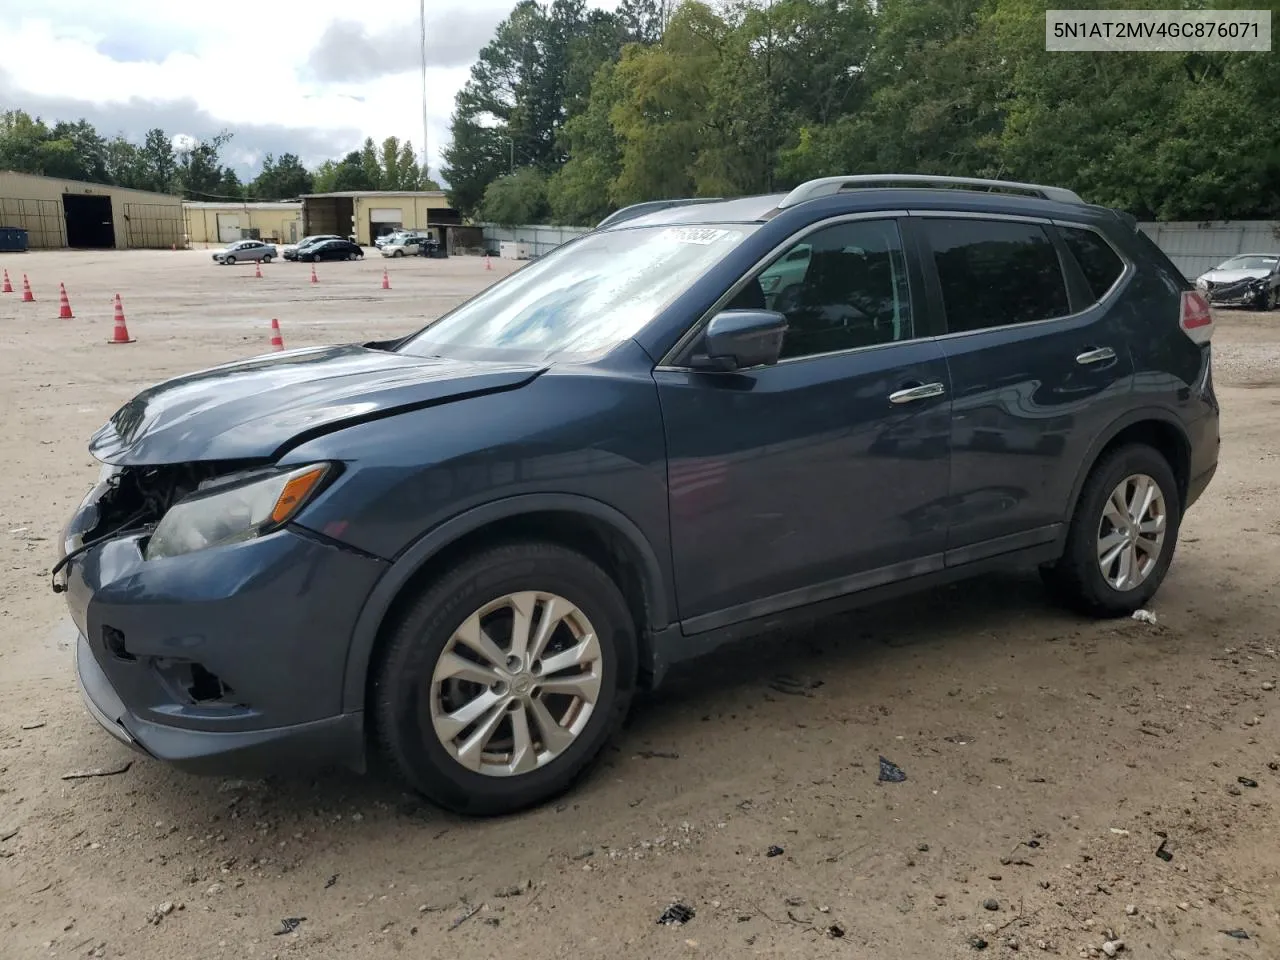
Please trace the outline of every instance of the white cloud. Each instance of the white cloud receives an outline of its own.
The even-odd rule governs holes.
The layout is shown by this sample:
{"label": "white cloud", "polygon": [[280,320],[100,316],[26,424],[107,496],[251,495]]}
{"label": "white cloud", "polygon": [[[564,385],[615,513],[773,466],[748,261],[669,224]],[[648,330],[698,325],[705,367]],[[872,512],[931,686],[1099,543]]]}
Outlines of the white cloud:
{"label": "white cloud", "polygon": [[[225,152],[225,160],[247,168],[257,164],[265,151],[292,150],[311,164],[356,148],[364,137],[398,136],[422,147],[421,65],[416,57],[419,4],[413,0],[386,0],[363,8],[345,0],[222,6],[161,0],[5,0],[3,56],[0,66],[0,102],[56,119],[89,118],[104,133],[140,137],[148,126],[163,126],[171,135],[209,136],[224,127],[237,134]],[[428,62],[429,163],[437,176],[455,95],[466,79],[474,55],[514,4],[508,0],[440,0],[427,4],[428,46],[438,66]],[[344,34],[359,42],[344,59],[334,46]],[[380,43],[388,44],[388,58],[381,72],[372,58]],[[614,7],[616,0],[598,0],[590,5]]]}

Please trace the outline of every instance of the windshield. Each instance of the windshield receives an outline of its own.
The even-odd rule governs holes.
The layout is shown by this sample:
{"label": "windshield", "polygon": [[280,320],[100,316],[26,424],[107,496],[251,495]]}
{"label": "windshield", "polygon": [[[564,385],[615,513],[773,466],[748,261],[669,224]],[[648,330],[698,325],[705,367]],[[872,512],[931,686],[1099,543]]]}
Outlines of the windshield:
{"label": "windshield", "polygon": [[755,225],[735,224],[722,226],[653,226],[589,233],[526,266],[430,325],[400,347],[401,351],[420,356],[441,355],[479,359],[515,358],[537,360],[599,353],[636,334],[666,306],[755,230]]}
{"label": "windshield", "polygon": [[1223,263],[1216,269],[1225,270],[1270,270],[1275,268],[1280,259],[1276,256],[1238,256]]}

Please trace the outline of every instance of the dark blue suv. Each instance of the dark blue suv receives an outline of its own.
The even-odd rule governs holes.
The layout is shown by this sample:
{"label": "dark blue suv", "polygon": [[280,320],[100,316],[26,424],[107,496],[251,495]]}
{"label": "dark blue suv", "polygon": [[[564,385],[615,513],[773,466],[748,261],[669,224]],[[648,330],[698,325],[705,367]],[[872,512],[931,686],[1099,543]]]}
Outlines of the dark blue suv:
{"label": "dark blue suv", "polygon": [[670,665],[761,629],[1007,565],[1037,565],[1052,591],[1094,616],[1124,616],[1148,602],[1168,571],[1182,515],[1207,487],[1219,457],[1218,409],[1210,377],[1210,307],[1128,217],[1057,188],[989,181],[908,177],[837,177],[807,183],[788,194],[632,210],[526,267],[404,339],[280,353],[214,368],[150,388],[123,406],[92,439],[91,452],[108,466],[69,524],[56,579],[79,629],[77,669],[90,711],[109,732],[150,755],[194,771],[282,770],[313,761],[363,766],[376,753],[422,794],[453,810],[492,814],[535,804],[569,787],[617,728],[638,686],[656,684]]}

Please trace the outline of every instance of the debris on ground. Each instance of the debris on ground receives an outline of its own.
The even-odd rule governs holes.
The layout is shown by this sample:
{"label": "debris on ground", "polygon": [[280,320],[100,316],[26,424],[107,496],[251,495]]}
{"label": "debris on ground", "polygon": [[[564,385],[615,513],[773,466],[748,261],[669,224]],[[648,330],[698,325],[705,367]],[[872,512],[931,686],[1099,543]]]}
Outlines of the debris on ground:
{"label": "debris on ground", "polygon": [[675,752],[662,751],[642,750],[637,754],[640,758],[647,759],[667,759],[674,760],[679,759],[679,754]]}
{"label": "debris on ground", "polygon": [[334,874],[329,877],[324,884],[324,888],[327,889],[332,888],[336,883],[339,877],[339,874]]}
{"label": "debris on ground", "polygon": [[983,903],[983,908],[989,911],[998,911],[1000,908],[999,902],[993,898],[988,898]]}
{"label": "debris on ground", "polygon": [[965,734],[955,734],[943,737],[946,742],[958,745],[966,745],[975,742],[975,738]]}
{"label": "debris on ground", "polygon": [[289,934],[295,931],[301,923],[308,919],[304,917],[285,917],[280,922],[280,928],[274,932],[275,937]]}
{"label": "debris on ground", "polygon": [[1258,788],[1258,782],[1248,777],[1241,776],[1236,779],[1238,783],[1248,788]]}
{"label": "debris on ground", "polygon": [[33,721],[35,722],[23,723],[21,726],[21,730],[26,731],[30,731],[42,728],[46,725],[45,721]]}
{"label": "debris on ground", "polygon": [[826,932],[828,936],[834,939],[842,939],[845,935],[845,930],[840,924],[832,924],[827,928]]}
{"label": "debris on ground", "polygon": [[131,768],[133,761],[128,760],[115,767],[107,768],[95,768],[87,770],[69,772],[61,776],[62,780],[67,781],[100,777],[108,777],[123,774]]}
{"label": "debris on ground", "polygon": [[1132,615],[1132,619],[1152,625],[1157,625],[1157,618],[1154,612],[1144,609],[1137,609]]}
{"label": "debris on ground", "polygon": [[154,925],[158,925],[163,918],[171,914],[175,909],[175,904],[171,901],[165,901],[152,909],[147,916],[147,922]]}
{"label": "debris on ground", "polygon": [[1238,929],[1222,930],[1220,932],[1235,939],[1244,940],[1250,940],[1250,935],[1245,930],[1237,928]]}
{"label": "debris on ground", "polygon": [[1138,909],[1136,905],[1132,904],[1128,904],[1125,908],[1125,914],[1128,916],[1134,916],[1138,913]]}
{"label": "debris on ground", "polygon": [[1166,862],[1173,860],[1173,854],[1165,848],[1168,842],[1167,838],[1162,838],[1162,839],[1155,853],[1158,858]]}
{"label": "debris on ground", "polygon": [[519,885],[510,885],[495,892],[494,896],[498,898],[509,898],[521,896],[528,887]]}
{"label": "debris on ground", "polygon": [[681,903],[673,903],[665,909],[656,922],[661,925],[682,926],[694,918],[695,912],[693,908]]}
{"label": "debris on ground", "polygon": [[16,827],[10,830],[0,831],[0,842],[4,842],[17,835],[20,829]]}
{"label": "debris on ground", "polygon": [[890,782],[894,783],[906,781],[907,777],[906,773],[898,766],[881,755],[879,758],[879,771],[878,780],[881,782]]}
{"label": "debris on ground", "polygon": [[573,860],[578,861],[584,860],[593,857],[595,852],[593,847],[581,847],[572,857]]}
{"label": "debris on ground", "polygon": [[1109,940],[1104,942],[1101,949],[1106,956],[1111,957],[1115,957],[1118,953],[1124,949],[1124,942],[1120,940]]}
{"label": "debris on ground", "polygon": [[1265,691],[1272,691],[1276,689],[1276,684],[1272,681],[1264,681],[1261,688]]}
{"label": "debris on ground", "polygon": [[822,686],[823,681],[806,677],[797,677],[786,675],[778,675],[768,682],[768,687],[778,692],[790,695],[812,696],[811,691]]}
{"label": "debris on ground", "polygon": [[455,930],[468,920],[475,916],[483,908],[483,904],[468,907],[465,912],[461,914],[452,921],[448,929],[450,931]]}
{"label": "debris on ground", "polygon": [[776,845],[772,845],[767,849],[766,854],[767,857],[772,858],[780,856],[785,852],[783,848]]}
{"label": "debris on ground", "polygon": [[969,938],[969,945],[974,950],[980,951],[986,949],[988,945],[987,941],[981,937],[974,935]]}

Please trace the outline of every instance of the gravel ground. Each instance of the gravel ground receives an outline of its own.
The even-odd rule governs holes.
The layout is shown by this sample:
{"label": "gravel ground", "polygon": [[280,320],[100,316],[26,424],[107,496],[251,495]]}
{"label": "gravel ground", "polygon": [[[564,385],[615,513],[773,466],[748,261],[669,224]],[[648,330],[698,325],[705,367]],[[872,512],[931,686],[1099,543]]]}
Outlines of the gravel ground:
{"label": "gravel ground", "polygon": [[[206,253],[38,253],[0,258],[18,286],[25,270],[39,302],[0,297],[0,634],[0,957],[223,958],[539,957],[960,957],[974,954],[1100,955],[1104,944],[1133,957],[1280,957],[1280,755],[1277,751],[1280,548],[1280,314],[1221,313],[1214,346],[1224,434],[1220,474],[1186,521],[1173,571],[1152,606],[1159,623],[1085,621],[1048,605],[1035,577],[998,576],[888,604],[744,647],[682,672],[644,704],[595,774],[561,803],[515,818],[473,823],[443,815],[379,780],[342,774],[256,782],[192,778],[126,752],[93,725],[74,690],[66,615],[46,576],[61,525],[97,472],[84,443],[120,403],[155,380],[267,349],[269,319],[279,317],[287,346],[405,333],[511,267],[468,259],[391,262],[391,291],[380,290],[382,260],[320,266],[317,286],[301,265],[214,267]],[[134,344],[108,348],[113,293],[121,292]],[[57,321],[57,282],[65,281],[77,319]],[[905,782],[877,782],[881,755],[907,772]],[[695,914],[682,926],[655,922],[677,901]],[[111,775],[68,780],[66,774],[97,769]]]}

